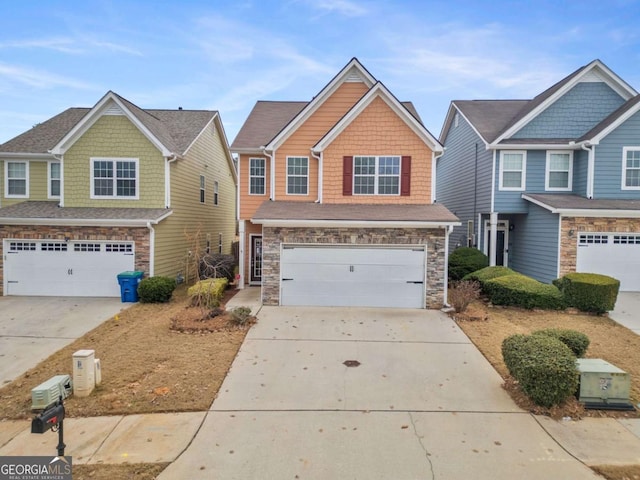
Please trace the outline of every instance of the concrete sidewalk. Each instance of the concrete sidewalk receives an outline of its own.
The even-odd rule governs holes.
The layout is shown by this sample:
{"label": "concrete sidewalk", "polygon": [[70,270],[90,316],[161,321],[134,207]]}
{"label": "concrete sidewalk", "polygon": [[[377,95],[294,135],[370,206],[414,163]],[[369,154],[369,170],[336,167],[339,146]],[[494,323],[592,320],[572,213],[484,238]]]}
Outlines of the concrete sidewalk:
{"label": "concrete sidewalk", "polygon": [[608,313],[609,317],[618,323],[626,327],[635,333],[640,335],[640,292],[619,292],[614,310]]}
{"label": "concrete sidewalk", "polygon": [[[259,308],[259,288],[248,288],[234,296],[235,306],[248,306],[259,313],[259,322],[249,333],[209,412],[177,413],[67,419],[65,425],[66,454],[74,456],[74,463],[139,463],[173,462],[159,477],[163,479],[204,478],[362,478],[399,479],[420,478],[528,479],[551,478],[599,478],[586,466],[603,464],[620,465],[640,463],[640,419],[621,420],[588,418],[578,421],[555,421],[547,417],[534,416],[517,408],[500,385],[502,380],[452,320],[440,313],[420,310]],[[0,455],[56,455],[57,435],[51,432],[40,435],[31,434],[29,421],[0,421]],[[345,360],[358,360],[359,366],[344,366]]]}

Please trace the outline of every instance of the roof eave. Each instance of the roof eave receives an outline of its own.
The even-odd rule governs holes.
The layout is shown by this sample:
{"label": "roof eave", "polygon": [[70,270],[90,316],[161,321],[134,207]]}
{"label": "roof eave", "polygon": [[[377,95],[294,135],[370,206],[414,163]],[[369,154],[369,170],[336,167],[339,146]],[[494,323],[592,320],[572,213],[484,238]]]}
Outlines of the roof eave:
{"label": "roof eave", "polygon": [[102,226],[115,227],[119,226],[130,227],[146,227],[150,224],[155,225],[161,222],[174,212],[170,210],[165,214],[155,218],[125,219],[85,219],[79,218],[75,219],[63,218],[38,218],[8,217],[4,218],[0,217],[0,225],[40,225],[63,226]]}
{"label": "roof eave", "polygon": [[16,152],[0,152],[0,158],[17,158],[22,159],[45,160],[55,160],[55,157],[50,153],[38,153]]}
{"label": "roof eave", "polygon": [[450,226],[460,226],[462,222],[456,221],[407,221],[351,220],[303,220],[265,219],[253,218],[251,223],[260,224],[267,227],[306,227],[310,228],[321,227],[344,228],[446,228]]}

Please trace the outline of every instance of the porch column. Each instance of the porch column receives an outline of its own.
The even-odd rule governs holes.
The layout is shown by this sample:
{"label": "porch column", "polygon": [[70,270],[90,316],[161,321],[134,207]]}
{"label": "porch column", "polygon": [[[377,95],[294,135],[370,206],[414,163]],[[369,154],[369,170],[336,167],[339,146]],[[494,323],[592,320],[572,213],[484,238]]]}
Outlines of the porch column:
{"label": "porch column", "polygon": [[496,266],[496,253],[497,235],[498,213],[493,211],[490,215],[490,238],[489,261],[489,266]]}
{"label": "porch column", "polygon": [[239,223],[239,273],[240,277],[239,279],[237,288],[242,289],[244,288],[245,266],[245,243],[246,239],[245,230],[245,220],[240,220]]}

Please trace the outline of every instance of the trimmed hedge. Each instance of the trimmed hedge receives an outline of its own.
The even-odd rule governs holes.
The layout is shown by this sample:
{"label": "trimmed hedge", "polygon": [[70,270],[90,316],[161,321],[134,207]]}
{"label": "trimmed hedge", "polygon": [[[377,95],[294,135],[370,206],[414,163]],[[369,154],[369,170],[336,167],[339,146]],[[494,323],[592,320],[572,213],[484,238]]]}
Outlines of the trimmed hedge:
{"label": "trimmed hedge", "polygon": [[526,335],[518,334],[504,339],[502,346],[502,352],[505,363],[510,373],[519,383],[524,393],[528,395],[535,404],[545,407],[549,407],[560,404],[577,391],[579,380],[579,373],[577,369],[575,357],[567,346],[559,340],[551,336],[545,335]]}
{"label": "trimmed hedge", "polygon": [[518,306],[529,309],[537,308],[544,309],[563,309],[565,305],[564,299],[562,294],[556,286],[542,283],[529,277],[516,273],[499,277],[486,281],[483,288],[484,292],[490,297],[490,301],[496,305],[503,305]]}
{"label": "trimmed hedge", "polygon": [[518,274],[518,273],[507,267],[501,266],[489,266],[491,267],[486,267],[468,274],[463,277],[463,280],[477,281],[480,285],[484,294],[484,283],[495,278],[503,277],[504,276]]}
{"label": "trimmed hedge", "polygon": [[590,343],[590,341],[587,335],[581,332],[575,330],[567,329],[550,328],[533,332],[533,335],[546,335],[557,339],[569,347],[576,357],[581,358],[584,356]]}
{"label": "trimmed hedge", "polygon": [[228,280],[225,278],[216,278],[212,279],[207,279],[199,281],[188,289],[187,293],[191,300],[191,305],[209,308],[218,307],[228,284]]}
{"label": "trimmed hedge", "polygon": [[488,257],[479,250],[471,247],[463,247],[455,249],[449,256],[448,261],[448,270],[450,280],[455,281],[461,280],[465,275],[488,266]]}
{"label": "trimmed hedge", "polygon": [[144,303],[164,303],[169,301],[176,286],[175,280],[169,277],[159,276],[156,276],[142,279],[138,285],[137,291],[140,301]]}
{"label": "trimmed hedge", "polygon": [[619,290],[620,284],[619,280],[605,275],[590,273],[570,273],[559,279],[553,281],[563,294],[567,305],[583,311],[601,314],[613,310],[616,302]]}

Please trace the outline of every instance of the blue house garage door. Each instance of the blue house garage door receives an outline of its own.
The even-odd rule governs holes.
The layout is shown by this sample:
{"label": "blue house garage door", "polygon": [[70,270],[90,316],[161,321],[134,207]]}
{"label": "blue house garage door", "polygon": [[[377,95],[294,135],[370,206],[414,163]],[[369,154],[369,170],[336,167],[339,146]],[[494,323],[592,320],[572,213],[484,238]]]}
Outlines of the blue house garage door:
{"label": "blue house garage door", "polygon": [[281,305],[394,307],[407,308],[424,308],[425,298],[426,265],[424,248],[390,247],[381,248],[348,246],[308,246],[284,245],[281,258]]}
{"label": "blue house garage door", "polygon": [[640,233],[611,234],[605,233],[580,233],[578,241],[576,271],[580,272],[604,274],[620,280],[620,291],[640,291],[640,249]]}
{"label": "blue house garage door", "polygon": [[21,240],[4,240],[4,295],[47,296],[80,296],[113,297],[121,296],[116,274],[134,269],[134,242],[68,241],[19,239]]}

